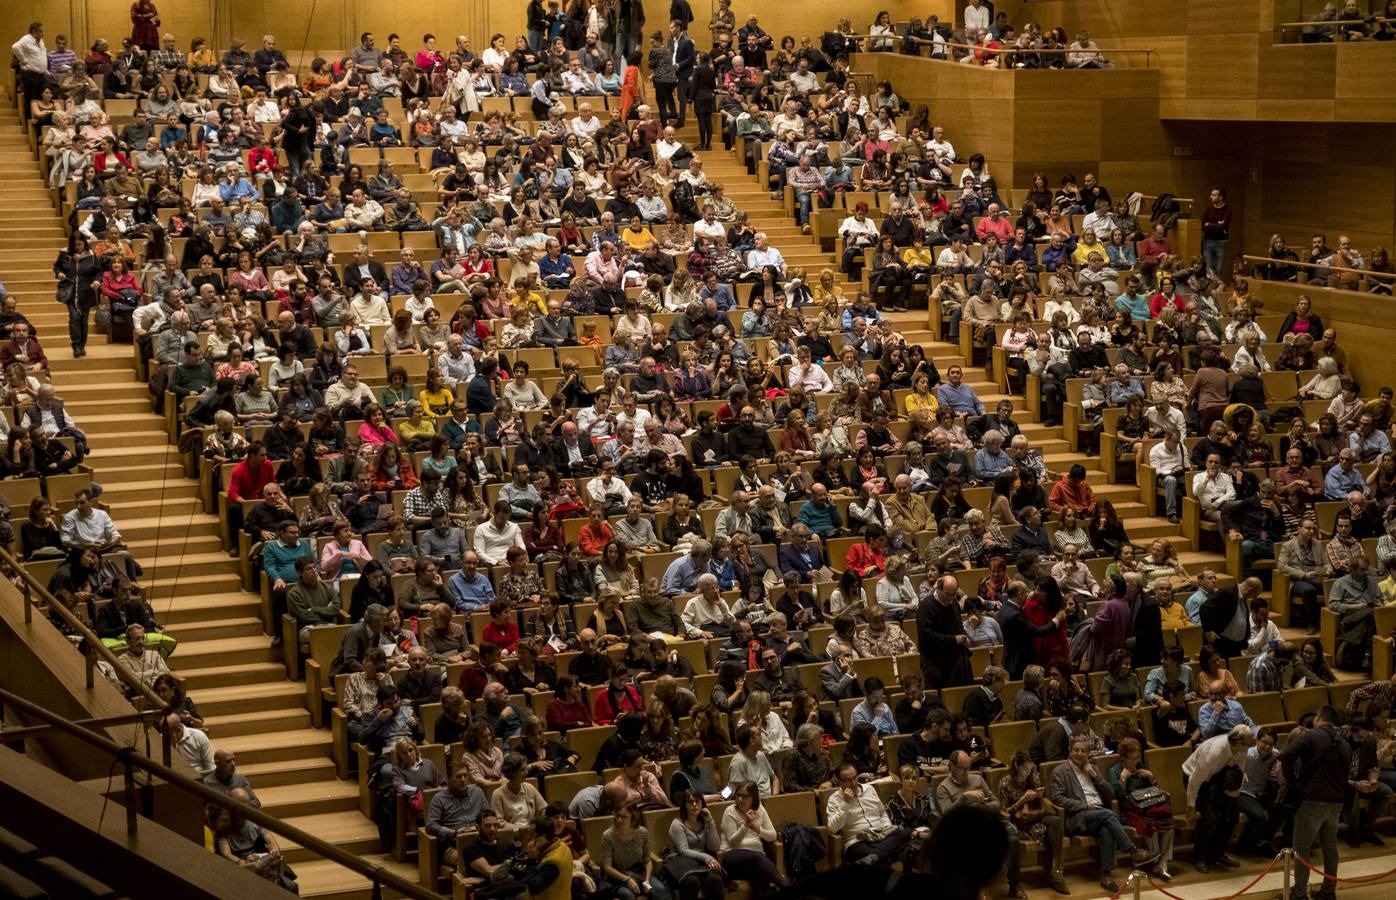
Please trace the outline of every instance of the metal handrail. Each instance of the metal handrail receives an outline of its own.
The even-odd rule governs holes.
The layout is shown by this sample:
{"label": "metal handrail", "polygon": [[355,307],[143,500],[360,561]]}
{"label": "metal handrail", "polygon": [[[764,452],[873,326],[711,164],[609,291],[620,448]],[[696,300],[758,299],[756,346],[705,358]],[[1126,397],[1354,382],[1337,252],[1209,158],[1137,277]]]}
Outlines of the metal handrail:
{"label": "metal handrail", "polygon": [[[1054,54],[1063,55],[1073,52],[1094,52],[1102,56],[1123,54],[1140,53],[1146,54],[1146,65],[1151,62],[1151,54],[1156,51],[1152,48],[1108,48],[1098,47],[1093,51],[1073,51],[1068,48],[1037,49],[1021,50],[1005,45],[992,52],[996,55],[1010,56],[1014,54]],[[923,38],[897,34],[887,35],[855,34],[845,35],[862,41],[871,40],[890,40],[897,42],[909,39],[914,43],[920,45],[938,45],[952,48],[970,50],[980,49],[977,45],[951,41],[938,42]],[[878,52],[861,49],[857,52]]]}
{"label": "metal handrail", "polygon": [[1278,259],[1266,256],[1248,255],[1241,256],[1246,261],[1261,263],[1271,263],[1309,270],[1316,270],[1354,273],[1368,279],[1391,281],[1396,279],[1396,273],[1386,273],[1343,266],[1326,265],[1295,260]]}
{"label": "metal handrail", "polygon": [[120,663],[114,653],[106,647],[90,626],[54,598],[45,585],[41,584],[8,550],[0,548],[0,565],[6,565],[20,577],[22,583],[20,589],[24,599],[24,620],[26,625],[33,623],[34,594],[82,637],[86,650],[86,685],[90,689],[94,686],[95,657],[99,657],[113,668],[117,678],[153,709],[164,709],[167,704],[152,689]]}
{"label": "metal handrail", "polygon": [[111,756],[125,767],[127,820],[128,833],[136,833],[138,816],[136,803],[134,771],[139,770],[192,794],[207,804],[215,805],[234,813],[300,846],[366,877],[375,884],[419,900],[439,900],[440,895],[379,866],[369,863],[346,851],[258,809],[244,804],[136,751],[134,747],[122,746],[104,736],[81,727],[9,691],[0,690],[0,701]]}

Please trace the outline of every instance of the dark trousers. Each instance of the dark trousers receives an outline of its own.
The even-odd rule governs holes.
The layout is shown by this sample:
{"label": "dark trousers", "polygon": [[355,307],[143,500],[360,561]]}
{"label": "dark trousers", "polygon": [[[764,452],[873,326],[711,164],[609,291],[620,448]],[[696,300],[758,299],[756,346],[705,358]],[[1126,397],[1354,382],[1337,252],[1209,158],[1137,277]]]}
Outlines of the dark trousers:
{"label": "dark trousers", "polygon": [[845,848],[843,855],[845,864],[861,864],[881,866],[889,866],[903,855],[912,835],[909,829],[898,827],[884,838],[873,841],[861,841]]}
{"label": "dark trousers", "polygon": [[1280,802],[1275,790],[1269,789],[1260,798],[1243,792],[1237,800],[1238,812],[1246,814],[1246,823],[1236,843],[1237,851],[1249,854],[1257,851],[1267,843],[1292,815],[1292,810]]}
{"label": "dark trousers", "polygon": [[677,85],[677,120],[676,127],[683,127],[686,122],[687,108],[692,99],[690,95],[691,70],[679,73],[679,81]]}
{"label": "dark trousers", "polygon": [[693,873],[681,879],[676,888],[680,900],[723,900],[725,893],[725,884],[720,871],[709,870],[701,872]]}
{"label": "dark trousers", "polygon": [[1292,600],[1297,600],[1302,611],[1303,619],[1305,624],[1315,629],[1319,626],[1321,615],[1320,609],[1322,587],[1311,582],[1297,579],[1290,582],[1290,594]]}
{"label": "dark trousers", "polygon": [[694,98],[693,105],[699,133],[699,143],[705,147],[711,144],[712,134],[712,118],[715,111],[715,98],[710,95]]}
{"label": "dark trousers", "polygon": [[1200,815],[1194,842],[1194,855],[1197,862],[1213,863],[1223,855],[1237,823],[1239,810],[1237,798],[1228,796],[1223,788],[1223,782],[1215,777],[1203,785],[1199,793],[1197,805]]}
{"label": "dark trousers", "polygon": [[85,348],[88,339],[90,318],[88,309],[76,302],[67,303],[68,317],[68,331],[71,345],[75,349]]}
{"label": "dark trousers", "polygon": [[737,849],[728,851],[722,855],[721,862],[729,877],[744,880],[751,883],[754,894],[759,897],[772,893],[782,880],[779,872],[774,863],[763,853],[750,850]]}
{"label": "dark trousers", "polygon": [[675,100],[675,92],[678,87],[676,83],[665,83],[655,82],[654,84],[658,119],[662,127],[677,115]]}
{"label": "dark trousers", "polygon": [[914,279],[910,272],[904,268],[885,268],[875,273],[870,281],[871,292],[876,299],[880,289],[883,293],[881,304],[905,307],[908,304]]}

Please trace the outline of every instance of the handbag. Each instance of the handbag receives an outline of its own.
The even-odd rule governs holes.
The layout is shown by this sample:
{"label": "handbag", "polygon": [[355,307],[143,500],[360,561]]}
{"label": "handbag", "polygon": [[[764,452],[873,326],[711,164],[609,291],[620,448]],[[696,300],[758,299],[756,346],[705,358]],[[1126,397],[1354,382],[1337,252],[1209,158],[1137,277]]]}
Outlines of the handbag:
{"label": "handbag", "polygon": [[1147,811],[1161,804],[1169,802],[1169,797],[1162,789],[1154,785],[1133,790],[1128,796],[1129,801],[1134,807],[1142,812]]}
{"label": "handbag", "polygon": [[71,277],[58,282],[56,287],[55,300],[61,304],[68,305],[74,302],[76,295],[76,286],[75,282]]}

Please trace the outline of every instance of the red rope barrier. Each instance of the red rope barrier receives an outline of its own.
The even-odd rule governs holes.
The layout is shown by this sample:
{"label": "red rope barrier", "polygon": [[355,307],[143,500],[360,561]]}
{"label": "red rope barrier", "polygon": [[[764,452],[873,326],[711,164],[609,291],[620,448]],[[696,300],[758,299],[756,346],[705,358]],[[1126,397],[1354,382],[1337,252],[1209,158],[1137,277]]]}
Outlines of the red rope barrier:
{"label": "red rope barrier", "polygon": [[[1277,856],[1262,870],[1258,873],[1254,879],[1239,891],[1219,900],[1234,900],[1252,889],[1262,879],[1272,871],[1281,858]],[[1178,896],[1161,887],[1150,875],[1149,880],[1154,889],[1173,900],[1185,900]]]}
{"label": "red rope barrier", "polygon": [[1375,883],[1396,875],[1396,867],[1383,873],[1355,878],[1341,878],[1328,874],[1320,868],[1315,866],[1296,852],[1292,855],[1300,863],[1323,878],[1337,883],[1361,885]]}

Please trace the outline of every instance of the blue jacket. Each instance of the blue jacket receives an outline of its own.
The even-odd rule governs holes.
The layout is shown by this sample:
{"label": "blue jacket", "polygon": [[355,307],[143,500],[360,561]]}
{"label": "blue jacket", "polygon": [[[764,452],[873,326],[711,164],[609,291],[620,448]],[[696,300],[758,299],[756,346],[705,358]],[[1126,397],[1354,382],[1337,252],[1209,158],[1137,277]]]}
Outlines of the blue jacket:
{"label": "blue jacket", "polygon": [[792,544],[786,544],[779,549],[778,556],[778,567],[782,573],[794,571],[799,574],[802,582],[811,582],[811,572],[824,567],[825,562],[821,548],[816,542],[812,541],[807,544],[803,553]]}

